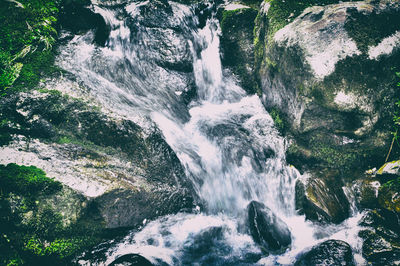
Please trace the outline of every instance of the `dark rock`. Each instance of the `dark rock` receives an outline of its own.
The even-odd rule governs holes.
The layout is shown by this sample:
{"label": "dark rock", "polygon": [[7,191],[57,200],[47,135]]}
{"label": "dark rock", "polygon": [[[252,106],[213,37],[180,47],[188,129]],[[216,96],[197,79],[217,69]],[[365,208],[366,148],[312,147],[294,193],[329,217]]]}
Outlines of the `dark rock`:
{"label": "dark rock", "polygon": [[396,213],[383,209],[375,209],[373,210],[369,210],[363,217],[360,222],[360,225],[374,228],[378,232],[379,232],[386,237],[390,237],[396,239],[400,239],[400,217]]}
{"label": "dark rock", "polygon": [[127,254],[118,258],[112,262],[109,266],[152,266],[153,264],[145,258],[143,256],[136,254]]}
{"label": "dark rock", "polygon": [[340,223],[349,216],[349,204],[343,192],[338,185],[327,185],[326,182],[319,178],[311,178],[308,180],[298,180],[295,187],[296,191],[295,197],[296,201],[296,208],[300,214],[305,214],[306,218],[314,221]]}
{"label": "dark rock", "polygon": [[89,30],[95,30],[95,35],[94,42],[100,46],[104,46],[106,41],[108,38],[111,29],[106,23],[103,17],[99,14],[95,13],[87,7],[90,3],[90,1],[65,1],[65,2],[61,9],[59,21],[62,27],[63,28],[68,30],[75,34],[80,34]]}
{"label": "dark rock", "polygon": [[235,10],[222,10],[220,17],[220,21],[222,34],[221,39],[221,48],[223,52],[222,63],[225,66],[229,67],[233,72],[233,73],[239,77],[242,87],[249,93],[255,93],[259,89],[258,81],[255,74],[254,63],[254,49],[253,38],[254,20],[257,15],[257,10],[250,8],[242,8]]}
{"label": "dark rock", "polygon": [[249,229],[254,241],[260,245],[268,251],[275,252],[281,252],[288,248],[291,243],[291,234],[286,224],[279,218],[267,207],[263,204],[255,201],[253,201],[247,206]]}
{"label": "dark rock", "polygon": [[355,265],[353,256],[351,248],[346,242],[338,240],[328,240],[324,242],[315,246],[309,251],[301,255],[296,261],[295,266],[302,266],[325,265],[346,265],[351,266]]}
{"label": "dark rock", "polygon": [[362,248],[363,256],[370,262],[372,262],[377,265],[394,265],[394,261],[399,260],[400,258],[400,248],[398,247],[399,241],[395,242],[389,240],[379,234],[371,230],[365,230],[360,232],[360,236],[364,239]]}

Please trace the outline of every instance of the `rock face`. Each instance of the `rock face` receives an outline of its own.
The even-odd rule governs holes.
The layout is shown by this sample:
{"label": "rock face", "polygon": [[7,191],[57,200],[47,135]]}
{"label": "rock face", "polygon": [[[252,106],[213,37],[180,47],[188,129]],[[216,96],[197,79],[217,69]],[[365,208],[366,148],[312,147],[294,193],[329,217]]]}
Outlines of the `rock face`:
{"label": "rock face", "polygon": [[262,246],[265,250],[272,252],[279,252],[283,251],[288,248],[291,243],[291,234],[286,224],[279,218],[267,207],[263,204],[255,201],[253,201],[247,206],[248,218],[248,222],[251,234],[255,242]]}
{"label": "rock face", "polygon": [[298,258],[295,264],[297,266],[325,265],[346,265],[351,266],[355,265],[351,248],[346,242],[338,240],[328,240],[314,247],[309,251],[302,255]]}
{"label": "rock face", "polygon": [[[384,127],[391,124],[391,116],[397,92],[393,83],[394,75],[391,67],[399,66],[400,52],[399,31],[400,3],[388,1],[366,2],[349,2],[306,8],[300,15],[288,17],[289,24],[282,28],[275,20],[281,14],[290,14],[291,10],[283,10],[276,7],[275,1],[268,1],[261,10],[256,22],[257,44],[256,51],[262,51],[257,58],[264,102],[267,109],[275,108],[282,112],[289,123],[290,131],[296,141],[289,150],[289,158],[296,158],[293,163],[300,168],[306,166],[305,170],[315,168],[328,168],[336,170],[340,176],[347,176],[350,168],[362,169],[380,163],[390,144],[389,128]],[[294,15],[299,10],[293,10]],[[333,1],[319,1],[324,3]],[[374,156],[380,157],[374,160]]]}
{"label": "rock face", "polygon": [[298,180],[296,183],[296,208],[300,214],[305,214],[306,218],[314,221],[340,223],[349,216],[349,204],[342,190],[336,185],[328,185],[325,181],[318,178],[311,178],[307,180]]}

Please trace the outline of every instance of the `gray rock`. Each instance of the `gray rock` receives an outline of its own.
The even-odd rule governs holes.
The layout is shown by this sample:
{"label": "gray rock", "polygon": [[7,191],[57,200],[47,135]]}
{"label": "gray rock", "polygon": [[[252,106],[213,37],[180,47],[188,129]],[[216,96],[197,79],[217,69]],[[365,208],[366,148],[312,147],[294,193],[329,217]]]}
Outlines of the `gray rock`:
{"label": "gray rock", "polygon": [[132,227],[142,223],[145,219],[150,220],[156,217],[172,213],[175,213],[183,209],[191,209],[193,200],[190,194],[184,190],[167,191],[166,189],[161,189],[158,191],[137,191],[125,189],[117,189],[108,192],[94,199],[93,201],[96,205],[105,222],[107,228]]}

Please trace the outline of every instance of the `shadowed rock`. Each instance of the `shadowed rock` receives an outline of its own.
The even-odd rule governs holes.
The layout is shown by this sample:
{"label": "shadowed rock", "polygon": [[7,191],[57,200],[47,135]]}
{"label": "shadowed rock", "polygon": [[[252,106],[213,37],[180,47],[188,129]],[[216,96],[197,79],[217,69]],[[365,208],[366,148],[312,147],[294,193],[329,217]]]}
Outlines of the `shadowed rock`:
{"label": "shadowed rock", "polygon": [[346,265],[351,266],[355,265],[351,248],[346,242],[338,240],[328,240],[314,247],[309,251],[300,256],[294,266],[301,266],[324,265]]}
{"label": "shadowed rock", "polygon": [[248,221],[251,234],[255,242],[262,246],[262,247],[269,251],[276,252],[280,252],[285,250],[291,243],[291,234],[286,224],[279,218],[267,207],[263,204],[255,201],[253,201],[247,206],[248,216]]}
{"label": "shadowed rock", "polygon": [[151,266],[154,265],[145,258],[140,255],[136,254],[127,254],[118,258],[112,262],[109,266]]}

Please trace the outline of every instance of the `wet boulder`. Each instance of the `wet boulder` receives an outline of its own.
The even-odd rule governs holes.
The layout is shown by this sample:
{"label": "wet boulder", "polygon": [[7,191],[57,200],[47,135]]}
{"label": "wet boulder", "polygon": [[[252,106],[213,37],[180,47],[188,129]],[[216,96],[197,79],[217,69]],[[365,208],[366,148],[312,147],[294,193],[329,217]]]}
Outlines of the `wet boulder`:
{"label": "wet boulder", "polygon": [[106,23],[103,17],[99,14],[94,12],[89,8],[91,1],[85,0],[66,0],[63,5],[61,9],[60,16],[60,24],[62,28],[72,32],[74,34],[81,34],[90,30],[94,30],[95,34],[94,42],[99,45],[104,46],[107,39],[109,35],[111,29]]}
{"label": "wet boulder", "polygon": [[153,264],[145,258],[143,256],[136,254],[127,254],[118,258],[112,262],[109,266],[152,266]]}
{"label": "wet boulder", "polygon": [[319,178],[310,178],[306,180],[299,179],[296,183],[296,193],[295,197],[296,201],[296,208],[300,214],[305,214],[306,218],[313,221],[339,223],[346,219],[349,214],[349,204],[342,190],[336,185],[328,185],[327,182]]}
{"label": "wet boulder", "polygon": [[247,208],[248,216],[248,224],[250,231],[253,240],[257,243],[264,249],[271,252],[278,253],[283,251],[288,248],[291,243],[291,235],[290,231],[285,223],[279,218],[267,207],[263,204],[256,201],[251,201]]}
{"label": "wet boulder", "polygon": [[337,240],[328,240],[315,246],[307,252],[302,254],[296,261],[295,266],[301,266],[324,265],[344,265],[351,266],[355,265],[353,256],[351,248],[349,244],[343,241]]}

